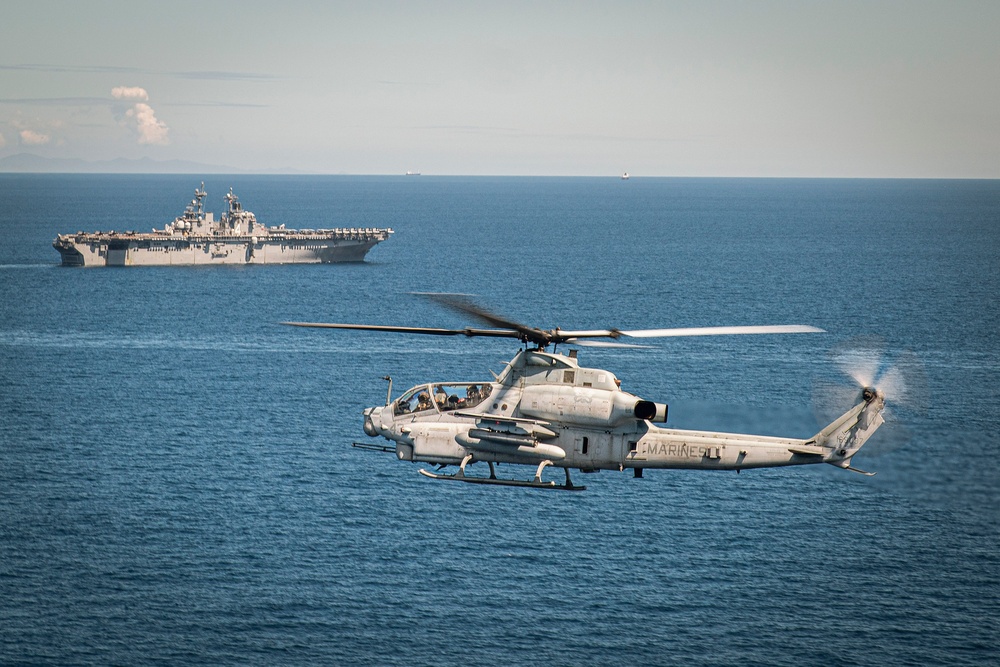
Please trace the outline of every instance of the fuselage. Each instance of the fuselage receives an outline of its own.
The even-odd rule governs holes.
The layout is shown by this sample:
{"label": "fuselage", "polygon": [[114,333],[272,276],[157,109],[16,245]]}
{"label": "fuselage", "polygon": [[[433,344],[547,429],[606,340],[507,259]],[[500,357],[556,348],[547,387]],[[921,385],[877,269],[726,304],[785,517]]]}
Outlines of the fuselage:
{"label": "fuselage", "polygon": [[580,367],[575,357],[524,349],[492,383],[430,383],[412,388],[390,404],[365,410],[365,433],[395,441],[398,459],[439,464],[458,464],[471,455],[473,461],[533,464],[548,461],[557,466],[588,471],[633,468],[689,468],[727,470],[847,461],[881,422],[881,400],[864,400],[811,439],[804,439],[673,429],[655,423],[666,421],[666,405],[645,401],[621,389],[616,377],[608,371]]}

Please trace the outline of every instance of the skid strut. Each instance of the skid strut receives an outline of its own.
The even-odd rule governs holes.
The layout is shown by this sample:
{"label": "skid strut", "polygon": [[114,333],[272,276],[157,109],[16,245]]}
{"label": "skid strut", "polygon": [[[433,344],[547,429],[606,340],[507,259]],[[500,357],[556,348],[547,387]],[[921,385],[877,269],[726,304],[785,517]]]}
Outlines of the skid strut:
{"label": "skid strut", "polygon": [[457,481],[466,483],[521,487],[542,489],[565,490],[585,490],[586,486],[578,486],[573,484],[570,477],[569,468],[564,468],[565,484],[557,484],[553,481],[545,482],[541,480],[542,471],[547,467],[554,464],[549,460],[544,460],[539,464],[533,481],[497,478],[493,462],[488,461],[490,472],[490,477],[479,477],[466,475],[466,467],[472,460],[474,455],[470,454],[464,457],[456,474],[441,474],[432,472],[426,469],[419,469],[420,474],[433,479]]}

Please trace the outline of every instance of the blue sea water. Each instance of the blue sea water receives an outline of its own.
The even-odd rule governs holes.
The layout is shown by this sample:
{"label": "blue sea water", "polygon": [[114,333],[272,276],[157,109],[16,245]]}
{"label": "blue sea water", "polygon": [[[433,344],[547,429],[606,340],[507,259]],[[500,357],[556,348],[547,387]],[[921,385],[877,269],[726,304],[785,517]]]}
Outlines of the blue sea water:
{"label": "blue sea water", "polygon": [[[58,232],[157,228],[180,213],[200,179],[192,176],[0,175],[0,664],[417,665],[512,664],[861,665],[994,664],[1000,661],[1000,436],[1000,181],[947,181],[211,176],[204,181],[217,214],[230,185],[262,222],[293,227],[392,226],[397,234],[354,265],[111,269],[63,269],[50,243]],[[794,323],[820,325],[828,334],[662,340],[648,350],[582,349],[582,363],[614,371],[630,392],[671,404],[671,423],[682,427],[742,430],[802,437],[813,434],[817,380],[838,375],[831,351],[878,337],[890,358],[910,350],[927,382],[925,405],[902,405],[854,463],[879,474],[870,478],[823,466],[727,473],[648,471],[643,479],[611,472],[575,477],[588,491],[566,493],[433,482],[417,474],[415,465],[358,449],[362,408],[384,402],[386,373],[399,391],[426,380],[482,380],[517,350],[511,341],[425,338],[282,327],[287,319],[458,327],[471,323],[409,294],[423,291],[465,292],[512,319],[547,328],[633,328]]]}

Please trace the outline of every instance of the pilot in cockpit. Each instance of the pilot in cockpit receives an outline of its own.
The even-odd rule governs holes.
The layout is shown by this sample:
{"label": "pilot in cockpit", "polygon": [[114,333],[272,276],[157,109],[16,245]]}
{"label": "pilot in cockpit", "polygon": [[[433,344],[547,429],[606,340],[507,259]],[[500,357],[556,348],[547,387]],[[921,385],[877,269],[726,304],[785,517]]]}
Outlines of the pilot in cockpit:
{"label": "pilot in cockpit", "polygon": [[435,389],[434,399],[439,408],[444,409],[447,407],[448,401],[448,396],[443,386],[438,384]]}

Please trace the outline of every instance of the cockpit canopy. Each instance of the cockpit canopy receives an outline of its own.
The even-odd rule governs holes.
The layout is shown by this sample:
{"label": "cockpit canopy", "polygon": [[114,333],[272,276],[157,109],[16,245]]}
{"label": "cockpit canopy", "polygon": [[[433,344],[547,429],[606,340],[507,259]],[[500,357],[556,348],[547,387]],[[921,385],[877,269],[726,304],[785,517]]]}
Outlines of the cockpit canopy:
{"label": "cockpit canopy", "polygon": [[405,392],[400,398],[393,402],[393,415],[424,412],[434,410],[441,412],[470,409],[485,400],[492,393],[492,386],[488,383],[437,383],[416,386]]}

